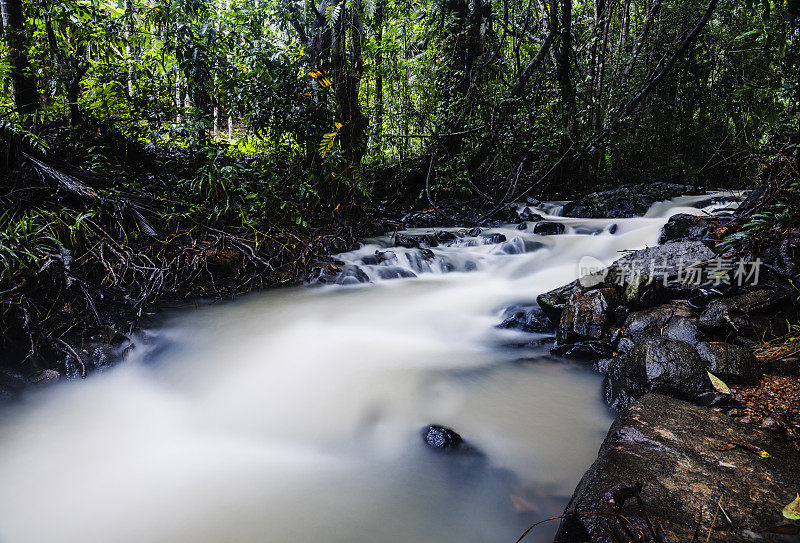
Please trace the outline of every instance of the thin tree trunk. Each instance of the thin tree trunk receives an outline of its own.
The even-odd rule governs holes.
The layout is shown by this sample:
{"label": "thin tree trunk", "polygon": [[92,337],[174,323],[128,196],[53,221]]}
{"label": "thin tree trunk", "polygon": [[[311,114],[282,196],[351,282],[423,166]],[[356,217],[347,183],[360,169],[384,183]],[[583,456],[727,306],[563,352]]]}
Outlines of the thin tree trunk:
{"label": "thin tree trunk", "polygon": [[2,18],[5,41],[8,49],[11,68],[11,76],[15,105],[18,112],[22,114],[29,114],[35,112],[38,108],[40,99],[36,86],[36,82],[32,72],[27,54],[28,48],[28,38],[25,32],[25,18],[21,0],[0,0],[0,11]]}

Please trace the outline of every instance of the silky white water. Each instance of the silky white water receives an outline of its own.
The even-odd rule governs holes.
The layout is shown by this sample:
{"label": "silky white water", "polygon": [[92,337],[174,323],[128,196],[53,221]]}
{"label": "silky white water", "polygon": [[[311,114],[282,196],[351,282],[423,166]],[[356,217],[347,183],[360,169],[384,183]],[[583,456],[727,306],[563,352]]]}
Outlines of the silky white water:
{"label": "silky white water", "polygon": [[[576,279],[578,259],[589,255],[610,264],[622,251],[655,244],[666,218],[673,213],[703,213],[692,205],[709,197],[698,195],[655,205],[646,217],[630,219],[575,219],[547,215],[568,228],[563,235],[539,236],[510,227],[484,230],[483,234],[503,233],[505,244],[468,236],[422,255],[420,250],[396,248],[379,263],[363,264],[388,245],[388,237],[339,256],[343,268],[372,282],[356,286],[320,285],[261,293],[230,303],[177,312],[143,335],[122,363],[105,372],[38,391],[0,413],[0,543],[109,542],[219,543],[312,541],[331,542],[513,542],[529,524],[560,513],[581,476],[591,463],[612,419],[600,396],[600,377],[582,365],[554,358],[539,336],[496,328],[506,305],[533,302],[538,294]],[[451,427],[486,455],[485,462],[471,462],[426,450],[418,431],[431,422]],[[555,522],[532,533],[526,541],[551,541]]]}

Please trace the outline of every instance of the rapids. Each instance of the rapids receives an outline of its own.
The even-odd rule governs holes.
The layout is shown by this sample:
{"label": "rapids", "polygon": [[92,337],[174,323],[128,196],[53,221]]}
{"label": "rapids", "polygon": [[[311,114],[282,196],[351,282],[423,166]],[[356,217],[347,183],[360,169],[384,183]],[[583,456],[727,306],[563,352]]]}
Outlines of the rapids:
{"label": "rapids", "polygon": [[[579,260],[588,255],[610,264],[623,251],[656,244],[662,226],[673,213],[703,213],[723,206],[693,207],[709,196],[691,196],[654,205],[645,217],[626,219],[578,219],[558,216],[560,204],[548,204],[533,210],[566,227],[563,235],[541,236],[509,226],[464,234],[427,251],[390,246],[391,237],[366,240],[359,249],[337,256],[343,285],[323,283],[250,295],[237,301],[170,313],[139,337],[123,362],[84,381],[64,383],[32,393],[0,413],[0,541],[4,543],[224,543],[311,541],[348,543],[405,542],[514,542],[524,529],[537,520],[560,514],[584,471],[591,463],[613,417],[601,400],[600,377],[585,366],[550,355],[546,336],[496,328],[506,306],[534,302],[537,295],[577,278]],[[485,454],[485,461],[456,458],[426,450],[418,432],[429,422],[451,427]],[[556,522],[534,531],[525,541],[552,541]],[[494,244],[490,234],[503,234],[507,241]]]}

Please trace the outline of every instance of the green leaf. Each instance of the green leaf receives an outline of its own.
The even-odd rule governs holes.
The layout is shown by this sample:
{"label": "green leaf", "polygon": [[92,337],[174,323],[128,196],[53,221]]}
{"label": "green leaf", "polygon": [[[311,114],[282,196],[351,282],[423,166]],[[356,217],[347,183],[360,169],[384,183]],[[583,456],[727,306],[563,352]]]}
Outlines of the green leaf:
{"label": "green leaf", "polygon": [[800,520],[800,494],[798,494],[795,500],[794,500],[783,508],[782,513],[784,517],[790,520]]}
{"label": "green leaf", "polygon": [[706,371],[714,388],[721,394],[730,395],[731,391],[727,385],[721,380],[710,372]]}

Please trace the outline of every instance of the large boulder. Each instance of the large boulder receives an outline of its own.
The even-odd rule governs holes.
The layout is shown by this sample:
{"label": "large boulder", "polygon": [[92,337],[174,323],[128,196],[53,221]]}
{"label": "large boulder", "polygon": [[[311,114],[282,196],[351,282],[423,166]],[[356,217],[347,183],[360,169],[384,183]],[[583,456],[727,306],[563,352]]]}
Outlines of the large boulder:
{"label": "large boulder", "polygon": [[539,295],[536,300],[538,305],[553,324],[558,325],[560,321],[561,314],[567,302],[572,294],[581,288],[577,280],[573,282],[548,292]]}
{"label": "large boulder", "polygon": [[737,345],[721,342],[699,342],[696,347],[701,360],[707,365],[709,371],[727,383],[746,385],[755,384],[761,379],[763,372],[761,365],[753,354],[751,350]]}
{"label": "large boulder", "polygon": [[706,367],[693,346],[685,342],[664,338],[649,338],[637,342],[632,350],[626,354],[618,356],[613,360],[604,380],[604,390],[606,401],[613,407],[619,409],[625,408],[638,398],[649,393],[663,394],[686,400],[694,400],[702,394],[714,391],[706,372]]}
{"label": "large boulder", "polygon": [[647,307],[692,289],[681,277],[689,266],[715,259],[715,253],[700,241],[680,241],[648,248],[630,253],[617,260],[609,267],[604,282],[616,284],[622,291],[625,302],[632,306]]}
{"label": "large boulder", "polygon": [[[744,542],[782,540],[762,531],[767,528],[787,523],[781,514],[782,508],[793,500],[800,485],[800,461],[790,445],[755,427],[737,422],[723,414],[659,395],[647,395],[620,414],[609,431],[595,462],[580,481],[564,513],[569,515],[563,520],[555,539],[556,543],[610,543],[626,539],[616,538],[623,517],[632,523],[630,531],[648,534],[648,541],[690,542],[705,541],[710,529],[713,541]],[[658,539],[651,534],[649,523],[662,530],[666,538]],[[635,489],[639,486],[645,512],[638,506]],[[764,458],[756,452],[766,450],[772,458]],[[590,512],[597,514],[576,515]]]}
{"label": "large boulder", "polygon": [[711,233],[724,224],[722,221],[730,221],[730,217],[709,217],[687,214],[677,214],[672,216],[664,226],[658,243],[666,243],[670,241],[683,240],[690,240],[703,241],[709,238]]}
{"label": "large boulder", "polygon": [[607,333],[612,313],[619,302],[619,294],[612,288],[602,288],[584,292],[578,290],[571,295],[562,312],[557,333],[557,341],[562,344],[585,340],[601,340]]}
{"label": "large boulder", "polygon": [[759,289],[742,294],[714,300],[710,302],[699,318],[699,326],[707,332],[725,337],[732,336],[742,336],[758,340],[765,339],[787,333],[786,320],[790,318],[789,297],[786,292],[769,289]]}
{"label": "large boulder", "polygon": [[644,215],[653,203],[673,198],[682,195],[697,192],[696,188],[687,185],[658,182],[617,186],[609,190],[589,194],[565,205],[562,212],[564,216],[587,218],[626,218]]}

